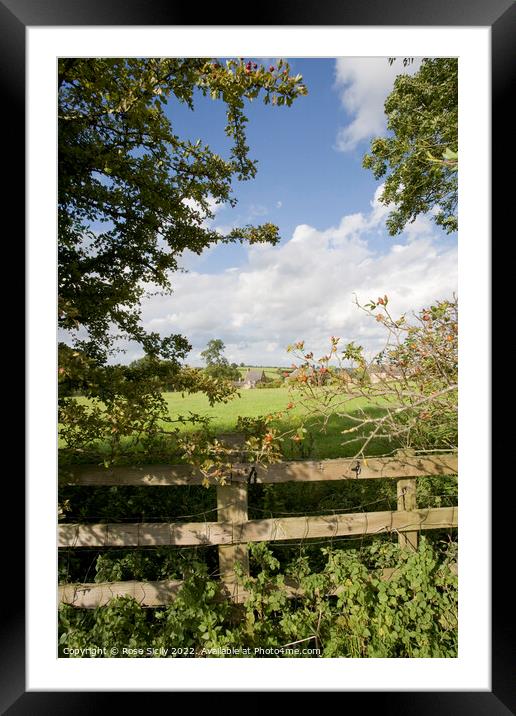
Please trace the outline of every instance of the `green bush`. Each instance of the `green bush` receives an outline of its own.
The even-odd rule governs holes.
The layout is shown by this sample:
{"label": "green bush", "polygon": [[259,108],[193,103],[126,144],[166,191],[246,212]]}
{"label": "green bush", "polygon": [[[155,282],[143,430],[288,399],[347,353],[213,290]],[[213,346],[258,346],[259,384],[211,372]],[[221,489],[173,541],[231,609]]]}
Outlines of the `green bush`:
{"label": "green bush", "polygon": [[[322,570],[313,571],[308,554],[302,548],[283,570],[271,547],[264,543],[250,544],[251,577],[240,575],[240,581],[249,594],[244,606],[235,606],[222,596],[219,581],[210,577],[206,564],[193,559],[185,570],[183,586],[176,600],[167,607],[152,610],[142,608],[129,597],[114,599],[109,606],[89,611],[66,606],[60,609],[60,656],[66,656],[65,648],[92,649],[90,656],[110,655],[95,652],[93,648],[116,648],[120,657],[124,647],[143,650],[142,656],[170,657],[233,656],[255,657],[266,656],[377,658],[448,658],[457,656],[457,577],[449,567],[456,559],[457,543],[431,544],[424,536],[416,553],[400,550],[397,544],[376,539],[369,546],[358,549],[328,547],[320,550]],[[288,578],[295,578],[304,594],[289,599],[283,586]],[[282,648],[301,640],[300,646],[318,650],[317,654],[285,652]],[[388,581],[380,578],[385,566],[396,568]],[[265,654],[259,649],[278,649],[278,654]]]}
{"label": "green bush", "polygon": [[262,389],[279,388],[284,385],[284,381],[281,379],[270,379],[265,382],[255,384],[256,389]]}

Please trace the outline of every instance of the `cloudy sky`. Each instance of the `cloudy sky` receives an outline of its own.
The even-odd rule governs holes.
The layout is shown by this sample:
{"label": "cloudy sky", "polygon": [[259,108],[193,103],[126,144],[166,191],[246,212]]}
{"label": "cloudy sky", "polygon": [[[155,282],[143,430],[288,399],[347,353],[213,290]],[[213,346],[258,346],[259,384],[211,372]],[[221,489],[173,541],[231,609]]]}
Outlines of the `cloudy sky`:
{"label": "cloudy sky", "polygon": [[[309,95],[298,99],[291,108],[278,108],[255,103],[248,107],[248,141],[251,157],[258,160],[258,174],[255,180],[235,185],[236,207],[216,206],[212,226],[224,231],[234,226],[269,221],[279,225],[282,241],[275,247],[217,246],[198,256],[186,252],[181,261],[187,272],[173,275],[174,292],[169,296],[152,296],[143,301],[144,327],[162,333],[183,333],[194,346],[187,362],[200,366],[199,354],[211,338],[222,338],[229,361],[268,365],[287,365],[291,362],[285,349],[288,344],[301,339],[315,353],[324,352],[330,334],[357,341],[372,353],[382,348],[382,327],[355,306],[355,295],[361,303],[388,293],[394,314],[418,309],[437,299],[450,297],[457,287],[457,238],[443,234],[428,217],[421,217],[398,237],[390,237],[385,230],[386,209],[377,201],[381,186],[361,164],[371,138],[386,133],[383,103],[399,71],[416,72],[418,62],[406,71],[398,60],[392,68],[384,58],[343,58],[335,59],[291,59],[292,73],[302,73]],[[227,156],[223,107],[209,99],[200,99],[193,113],[180,106],[166,108],[176,133],[193,139],[202,138],[216,151]],[[124,359],[130,361],[142,354],[130,346]]]}

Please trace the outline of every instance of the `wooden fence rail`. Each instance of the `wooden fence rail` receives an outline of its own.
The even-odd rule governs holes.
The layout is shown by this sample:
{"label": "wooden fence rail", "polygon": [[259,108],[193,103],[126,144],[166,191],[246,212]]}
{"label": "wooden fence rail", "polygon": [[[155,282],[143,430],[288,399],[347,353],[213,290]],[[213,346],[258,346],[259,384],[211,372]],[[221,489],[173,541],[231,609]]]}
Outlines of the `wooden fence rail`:
{"label": "wooden fence rail", "polygon": [[[59,585],[59,602],[80,608],[96,608],[108,605],[111,600],[116,597],[131,596],[141,607],[153,607],[166,606],[176,598],[183,584],[182,580],[166,580],[141,582],[135,581],[73,584]],[[236,603],[243,603],[249,594],[241,585],[230,583],[223,583],[223,588],[217,598],[221,601],[229,599]],[[304,594],[303,590],[296,580],[285,576],[283,588],[288,598],[300,597]],[[396,568],[385,568],[376,574],[382,580],[396,579],[399,573]],[[337,596],[346,589],[337,585],[327,596]],[[453,574],[458,575],[457,563],[451,562],[446,566]]]}
{"label": "wooden fence rail", "polygon": [[[457,456],[453,454],[436,454],[435,456],[413,457],[370,458],[366,460],[344,459],[334,459],[318,461],[287,461],[265,466],[255,466],[248,464],[235,464],[228,478],[231,483],[267,483],[391,478],[414,478],[429,475],[448,475],[457,473]],[[166,465],[116,466],[108,469],[90,465],[78,465],[61,470],[60,485],[82,485],[99,486],[103,485],[164,486],[201,484],[203,476],[199,470],[189,465]]]}
{"label": "wooden fence rail", "polygon": [[443,507],[406,511],[391,511],[356,513],[251,520],[240,522],[146,523],[123,524],[119,523],[89,524],[61,524],[58,530],[58,546],[64,548],[99,547],[122,547],[218,545],[241,545],[249,542],[309,539],[378,534],[393,532],[411,532],[430,529],[440,529],[457,526],[457,507]]}
{"label": "wooden fence rail", "polygon": [[[443,454],[421,457],[402,453],[392,458],[372,458],[360,461],[347,459],[327,460],[316,462],[284,462],[255,469],[252,482],[267,483],[386,478],[397,480],[397,510],[252,520],[248,519],[247,489],[252,466],[248,464],[233,465],[229,484],[216,486],[218,522],[137,523],[63,524],[58,525],[58,547],[63,548],[87,548],[216,545],[219,551],[219,570],[223,589],[234,602],[241,602],[245,595],[235,578],[235,565],[238,561],[245,572],[249,573],[248,543],[262,541],[281,541],[397,533],[400,547],[416,550],[420,530],[456,528],[458,524],[458,506],[418,509],[416,503],[416,478],[428,475],[452,475],[457,473],[457,455]],[[161,486],[200,484],[203,475],[188,465],[117,467],[107,470],[92,466],[75,466],[60,475],[61,484],[86,485],[134,485]],[[102,606],[113,596],[129,594],[146,607],[166,603],[177,595],[181,582],[170,580],[164,582],[132,582],[101,585],[60,585],[59,602],[83,606]],[[296,585],[287,585],[289,592],[296,593]]]}

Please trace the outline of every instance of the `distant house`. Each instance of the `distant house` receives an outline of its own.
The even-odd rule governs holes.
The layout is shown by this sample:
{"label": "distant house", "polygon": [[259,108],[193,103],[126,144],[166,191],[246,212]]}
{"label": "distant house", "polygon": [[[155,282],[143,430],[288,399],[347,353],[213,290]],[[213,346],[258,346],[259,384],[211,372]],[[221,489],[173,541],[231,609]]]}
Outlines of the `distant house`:
{"label": "distant house", "polygon": [[326,384],[333,374],[330,371],[326,370],[321,371],[321,367],[320,369],[302,366],[290,371],[284,378],[284,382],[288,384],[293,383],[301,383],[308,382],[314,385],[322,385]]}
{"label": "distant house", "polygon": [[371,383],[378,383],[383,381],[392,380],[402,377],[401,371],[395,367],[391,366],[375,365],[377,366],[371,366],[368,370],[368,372]]}
{"label": "distant house", "polygon": [[267,382],[267,379],[263,370],[257,369],[248,369],[246,374],[244,377],[243,382],[241,387],[245,389],[255,388],[258,384]]}

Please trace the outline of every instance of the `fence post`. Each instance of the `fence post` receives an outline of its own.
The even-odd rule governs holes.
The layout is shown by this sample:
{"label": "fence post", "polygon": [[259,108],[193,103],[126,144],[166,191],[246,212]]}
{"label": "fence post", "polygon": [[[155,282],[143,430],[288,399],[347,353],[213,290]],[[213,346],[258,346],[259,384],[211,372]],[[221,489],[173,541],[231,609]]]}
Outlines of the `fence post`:
{"label": "fence post", "polygon": [[[243,522],[248,520],[248,505],[247,484],[239,484],[217,486],[217,494],[218,522]],[[249,558],[247,544],[238,544],[234,545],[222,545],[218,547],[220,580],[229,586],[233,586],[237,583],[234,568],[236,562],[240,562],[245,572],[249,574]]]}
{"label": "fence post", "polygon": [[[415,478],[397,479],[397,509],[401,511],[411,511],[416,510],[417,506],[416,498],[417,482]],[[399,532],[398,537],[398,543],[401,548],[416,551],[418,547],[419,531],[415,530],[416,531]],[[410,450],[398,450],[396,454],[399,458],[414,456],[414,451]]]}
{"label": "fence post", "polygon": [[[247,484],[239,483],[222,486],[217,486],[217,513],[219,522],[243,522],[248,520],[248,491]],[[249,558],[247,544],[238,544],[218,547],[220,580],[229,586],[236,584],[236,576],[234,571],[235,563],[239,561],[245,573],[249,574]],[[245,461],[245,434],[237,432],[219,434],[220,439],[233,450],[231,462]]]}

